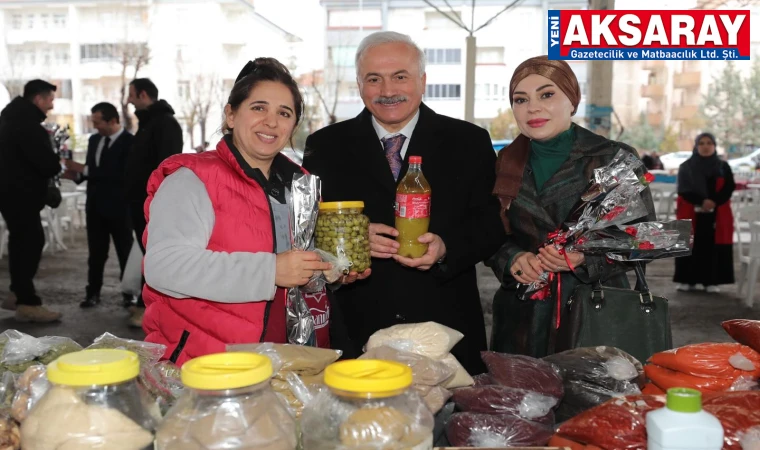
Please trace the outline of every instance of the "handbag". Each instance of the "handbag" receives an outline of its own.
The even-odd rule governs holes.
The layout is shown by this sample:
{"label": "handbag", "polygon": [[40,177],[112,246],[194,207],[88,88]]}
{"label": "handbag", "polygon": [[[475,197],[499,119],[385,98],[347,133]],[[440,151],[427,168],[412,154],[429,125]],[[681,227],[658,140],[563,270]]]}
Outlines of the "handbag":
{"label": "handbag", "polygon": [[643,267],[637,262],[634,267],[637,278],[635,289],[628,289],[604,287],[599,282],[595,285],[584,284],[577,287],[563,309],[559,328],[556,335],[555,348],[557,352],[580,347],[611,346],[627,352],[643,363],[655,353],[673,348],[668,302],[666,298],[652,295],[647,284]]}
{"label": "handbag", "polygon": [[56,184],[55,180],[51,179],[48,183],[45,199],[45,205],[50,207],[54,209],[58,208],[62,202],[62,195],[60,190]]}

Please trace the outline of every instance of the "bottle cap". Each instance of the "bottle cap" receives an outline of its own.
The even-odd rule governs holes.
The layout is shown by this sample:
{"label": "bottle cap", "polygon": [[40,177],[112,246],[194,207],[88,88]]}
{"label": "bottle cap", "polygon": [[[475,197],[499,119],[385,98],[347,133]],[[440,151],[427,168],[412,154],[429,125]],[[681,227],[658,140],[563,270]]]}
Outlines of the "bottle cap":
{"label": "bottle cap", "polygon": [[63,355],[48,365],[47,370],[48,381],[55,384],[78,387],[98,385],[107,385],[120,383],[134,379],[138,376],[140,366],[138,357],[134,352],[118,349],[89,349]]}
{"label": "bottle cap", "polygon": [[382,398],[397,395],[411,386],[413,380],[412,371],[408,366],[396,362],[380,360],[349,360],[333,363],[324,370],[324,383],[330,388],[349,393],[354,394],[358,397],[373,398]]}
{"label": "bottle cap", "polygon": [[420,156],[410,156],[409,159],[409,163],[412,164],[421,164],[422,162],[422,157]]}
{"label": "bottle cap", "polygon": [[702,410],[701,392],[695,389],[683,388],[672,388],[667,390],[667,397],[666,404],[667,408],[673,411],[687,413],[695,413]]}
{"label": "bottle cap", "polygon": [[241,388],[261,383],[271,378],[273,371],[271,360],[267,357],[256,353],[238,352],[227,352],[207,355],[190,360],[182,366],[181,379],[184,385],[191,388],[201,390],[224,390]]}

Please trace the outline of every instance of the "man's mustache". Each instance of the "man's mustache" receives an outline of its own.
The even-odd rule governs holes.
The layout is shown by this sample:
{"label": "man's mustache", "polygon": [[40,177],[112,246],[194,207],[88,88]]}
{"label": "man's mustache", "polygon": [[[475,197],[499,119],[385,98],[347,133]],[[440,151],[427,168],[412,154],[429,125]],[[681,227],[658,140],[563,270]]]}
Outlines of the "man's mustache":
{"label": "man's mustache", "polygon": [[382,104],[386,105],[389,104],[397,103],[407,101],[407,97],[402,95],[398,95],[400,96],[384,97],[378,97],[373,100],[373,103]]}

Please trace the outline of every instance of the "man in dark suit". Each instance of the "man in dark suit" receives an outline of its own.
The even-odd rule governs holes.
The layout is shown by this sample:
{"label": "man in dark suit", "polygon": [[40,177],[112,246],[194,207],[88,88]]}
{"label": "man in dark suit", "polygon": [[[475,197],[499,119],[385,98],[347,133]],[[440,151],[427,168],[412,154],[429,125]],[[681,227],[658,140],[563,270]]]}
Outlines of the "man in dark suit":
{"label": "man in dark suit", "polygon": [[8,244],[11,291],[16,297],[16,302],[11,297],[3,303],[2,308],[16,311],[16,320],[24,322],[51,322],[60,320],[61,314],[43,307],[42,301],[36,292],[33,280],[38,269],[45,240],[40,214],[46,203],[49,181],[61,171],[59,157],[54,153],[50,136],[41,123],[46,119],[47,113],[53,109],[56,87],[43,80],[32,80],[25,85],[23,95],[12,100],[0,114],[0,212],[5,220],[9,236]]}
{"label": "man in dark suit", "polygon": [[[495,180],[495,156],[488,133],[476,125],[437,114],[421,102],[425,89],[424,53],[405,35],[392,32],[379,32],[364,38],[357,51],[357,81],[366,108],[358,117],[323,128],[307,139],[303,167],[321,177],[323,201],[360,200],[365,204],[364,212],[369,218],[372,268],[361,274],[351,273],[334,295],[344,313],[345,324],[352,346],[344,351],[357,353],[373,332],[396,324],[434,321],[462,332],[466,337],[451,351],[471,374],[485,371],[479,352],[488,348],[475,270],[476,264],[492,256],[501,246],[505,237],[499,214],[499,202],[491,193]],[[431,219],[428,233],[419,238],[420,242],[429,244],[427,254],[417,259],[404,258],[397,254],[394,206],[397,185],[407,171],[409,155],[422,156],[422,170],[432,189]]]}
{"label": "man in dark suit", "polygon": [[93,125],[98,132],[90,137],[88,147],[85,166],[67,159],[67,175],[74,171],[78,176],[72,178],[79,183],[87,181],[86,221],[89,252],[88,267],[88,281],[85,300],[79,304],[83,309],[99,305],[105,264],[107,260],[112,238],[117,253],[122,277],[133,241],[133,237],[128,205],[125,194],[125,179],[126,161],[133,144],[134,137],[120,125],[118,112],[115,106],[109,103],[98,103],[91,109]]}
{"label": "man in dark suit", "polygon": [[[159,92],[157,87],[150,79],[142,78],[130,81],[128,102],[135,106],[135,113],[139,121],[139,127],[135,137],[134,145],[127,164],[127,194],[130,207],[132,224],[140,247],[144,256],[145,250],[142,240],[146,225],[144,206],[147,196],[147,182],[152,172],[168,157],[182,152],[183,144],[183,130],[174,116],[175,112],[168,102],[158,99]],[[142,326],[142,318],[146,308],[140,295],[137,304],[130,307],[132,314],[129,320],[129,325],[138,328]]]}

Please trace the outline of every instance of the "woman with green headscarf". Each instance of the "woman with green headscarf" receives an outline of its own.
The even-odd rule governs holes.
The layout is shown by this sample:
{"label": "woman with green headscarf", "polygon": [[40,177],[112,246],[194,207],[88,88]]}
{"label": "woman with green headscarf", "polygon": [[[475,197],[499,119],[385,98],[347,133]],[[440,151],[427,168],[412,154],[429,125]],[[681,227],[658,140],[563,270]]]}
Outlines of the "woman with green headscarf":
{"label": "woman with green headscarf", "polygon": [[[609,163],[620,149],[636,154],[635,150],[627,145],[604,138],[572,122],[581,98],[579,84],[570,66],[566,62],[541,56],[528,59],[516,68],[510,84],[510,102],[521,133],[510,146],[501,150],[497,164],[497,180],[494,192],[502,203],[502,219],[508,234],[507,242],[488,263],[502,283],[494,298],[491,350],[541,357],[553,352],[555,325],[560,306],[565,304],[577,285],[601,282],[610,287],[630,288],[625,272],[631,268],[628,264],[611,262],[602,257],[568,251],[567,259],[552,247],[542,247],[549,233],[559,229],[586,188],[594,170]],[[519,299],[516,294],[517,285],[534,282],[544,271],[553,272],[562,280],[561,298],[549,298],[537,301]],[[650,190],[644,190],[642,196],[649,212],[648,220],[656,220]]]}

